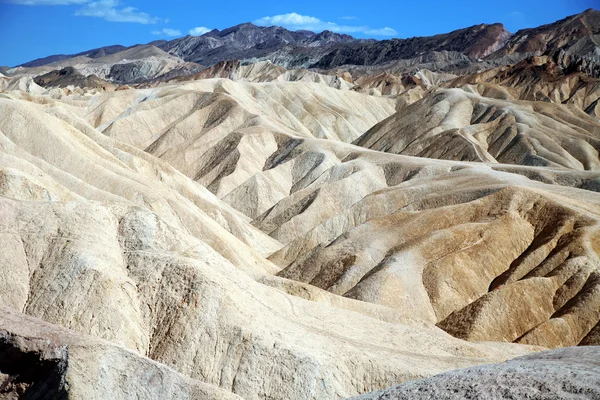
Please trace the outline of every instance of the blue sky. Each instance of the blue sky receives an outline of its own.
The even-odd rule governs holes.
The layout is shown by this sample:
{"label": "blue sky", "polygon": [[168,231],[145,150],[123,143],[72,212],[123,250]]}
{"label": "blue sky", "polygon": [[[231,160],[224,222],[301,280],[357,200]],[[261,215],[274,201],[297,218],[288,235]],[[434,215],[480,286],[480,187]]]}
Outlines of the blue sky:
{"label": "blue sky", "polygon": [[305,0],[301,2],[266,1],[254,2],[246,0],[206,1],[180,0],[158,1],[124,0],[0,0],[0,65],[14,66],[33,59],[53,54],[70,54],[112,44],[133,45],[159,39],[170,39],[191,33],[197,35],[214,28],[222,29],[247,21],[265,25],[281,25],[293,30],[304,29],[319,31],[326,29],[350,34],[356,37],[373,37],[379,39],[433,35],[481,23],[502,22],[509,31],[549,23],[589,8],[598,8],[598,1],[574,0],[521,1],[505,0],[490,2],[483,0],[458,2],[454,1],[400,0],[391,1]]}

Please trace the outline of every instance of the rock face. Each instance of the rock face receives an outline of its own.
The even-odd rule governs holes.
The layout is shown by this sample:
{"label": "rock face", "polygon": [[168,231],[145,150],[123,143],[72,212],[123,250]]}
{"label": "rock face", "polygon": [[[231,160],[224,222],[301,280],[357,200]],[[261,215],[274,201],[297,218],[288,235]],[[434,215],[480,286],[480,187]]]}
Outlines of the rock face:
{"label": "rock face", "polygon": [[385,390],[371,393],[353,398],[357,400],[368,400],[451,399],[457,400],[466,398],[491,399],[508,398],[512,399],[529,398],[550,398],[559,400],[576,399],[591,399],[600,397],[600,386],[598,380],[600,373],[600,347],[580,347],[548,351],[515,359],[501,364],[476,367],[441,374],[430,378],[391,387]]}

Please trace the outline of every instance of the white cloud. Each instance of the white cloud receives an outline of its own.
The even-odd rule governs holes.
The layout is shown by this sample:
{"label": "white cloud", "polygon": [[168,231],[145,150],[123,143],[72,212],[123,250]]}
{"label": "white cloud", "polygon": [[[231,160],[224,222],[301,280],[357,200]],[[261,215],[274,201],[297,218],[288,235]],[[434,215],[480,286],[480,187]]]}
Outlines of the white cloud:
{"label": "white cloud", "polygon": [[363,32],[368,35],[379,36],[392,36],[397,34],[397,33],[394,29],[387,27],[383,27],[385,28],[375,29],[369,29]]}
{"label": "white cloud", "polygon": [[0,0],[0,3],[9,3],[21,5],[61,5],[78,4],[82,4],[87,2],[90,0]]}
{"label": "white cloud", "polygon": [[138,9],[133,7],[123,7],[119,8],[120,2],[117,0],[99,0],[87,3],[84,7],[76,11],[75,15],[97,17],[102,18],[108,21],[117,22],[130,22],[144,24],[154,24],[159,22],[159,18],[150,16],[150,15],[144,12],[138,11]]}
{"label": "white cloud", "polygon": [[[119,0],[0,0],[0,3],[9,3],[21,5],[36,6],[65,5],[79,5],[83,6],[74,13],[78,16],[87,16],[103,18],[108,21],[119,22],[131,22],[145,24],[154,24],[161,21],[159,18],[150,16],[149,14],[140,11],[134,7],[123,6]],[[168,24],[168,19],[164,21]]]}
{"label": "white cloud", "polygon": [[164,28],[160,30],[156,30],[152,31],[152,35],[165,36],[173,37],[177,36],[181,36],[181,31],[173,29],[168,28]]}
{"label": "white cloud", "polygon": [[319,25],[324,22],[315,17],[308,16],[304,16],[296,13],[288,13],[288,14],[269,16],[261,18],[254,22],[258,25],[268,25],[291,26],[308,26]]}
{"label": "white cloud", "polygon": [[286,14],[271,16],[267,16],[254,21],[255,25],[270,26],[274,25],[281,26],[294,30],[303,30],[320,31],[327,30],[339,33],[361,33],[366,35],[379,36],[392,36],[398,33],[393,29],[388,27],[373,29],[367,26],[342,25],[332,22],[327,22],[315,17],[302,15],[295,13]]}
{"label": "white cloud", "polygon": [[211,29],[201,26],[203,27],[196,27],[190,30],[189,29],[189,34],[193,36],[200,36],[206,33],[211,31]]}

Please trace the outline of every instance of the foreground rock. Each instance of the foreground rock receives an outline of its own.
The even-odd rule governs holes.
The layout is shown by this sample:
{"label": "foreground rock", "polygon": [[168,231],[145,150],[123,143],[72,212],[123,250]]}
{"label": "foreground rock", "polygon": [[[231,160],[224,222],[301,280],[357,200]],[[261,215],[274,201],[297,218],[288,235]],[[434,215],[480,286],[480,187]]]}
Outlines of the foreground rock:
{"label": "foreground rock", "polygon": [[595,399],[600,398],[600,347],[580,347],[553,350],[522,357],[499,364],[480,366],[449,372],[425,379],[394,386],[384,390],[355,397],[354,400],[406,400],[433,399],[448,400],[471,399],[553,399],[558,400]]}
{"label": "foreground rock", "polygon": [[232,393],[184,376],[167,367],[115,344],[84,335],[23,315],[5,307],[0,307],[0,399],[30,398],[61,399],[133,399],[140,400],[163,399],[218,399],[225,400],[242,399]]}

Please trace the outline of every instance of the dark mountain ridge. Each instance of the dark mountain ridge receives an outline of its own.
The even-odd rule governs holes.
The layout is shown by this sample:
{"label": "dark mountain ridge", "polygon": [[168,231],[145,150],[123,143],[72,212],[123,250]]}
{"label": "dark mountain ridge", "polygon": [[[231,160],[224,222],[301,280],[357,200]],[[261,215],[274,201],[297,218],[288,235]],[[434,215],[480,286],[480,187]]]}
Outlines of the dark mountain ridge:
{"label": "dark mountain ridge", "polygon": [[[318,33],[304,30],[292,31],[276,26],[267,27],[246,23],[222,30],[215,29],[200,36],[186,36],[169,41],[159,40],[150,43],[162,50],[186,61],[209,66],[228,60],[239,60],[244,63],[266,60],[287,68],[310,68],[324,70],[349,66],[383,66],[402,60],[414,59],[425,55],[446,53],[464,56],[465,60],[453,61],[450,70],[462,69],[466,71],[482,62],[500,65],[532,55],[564,53],[560,56],[570,68],[586,72],[592,75],[599,73],[600,55],[600,11],[590,9],[583,12],[543,26],[521,30],[512,36],[500,23],[477,25],[434,36],[383,40],[357,39],[349,35],[326,31]],[[115,44],[71,55],[54,55],[24,63],[23,67],[41,66],[72,57],[84,55],[91,58],[97,58],[131,48]]]}

